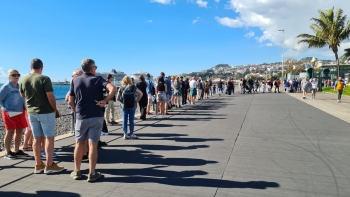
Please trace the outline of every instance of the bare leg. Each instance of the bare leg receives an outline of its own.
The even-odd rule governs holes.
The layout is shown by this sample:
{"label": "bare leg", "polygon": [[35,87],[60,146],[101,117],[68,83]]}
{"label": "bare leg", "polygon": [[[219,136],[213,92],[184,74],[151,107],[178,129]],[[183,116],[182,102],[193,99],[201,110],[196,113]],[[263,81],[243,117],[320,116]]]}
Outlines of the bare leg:
{"label": "bare leg", "polygon": [[21,129],[17,129],[15,130],[14,141],[14,151],[16,154],[19,150],[20,142],[21,144],[22,135],[24,128],[19,128]]}
{"label": "bare leg", "polygon": [[5,133],[4,141],[5,149],[7,153],[11,152],[11,144],[14,134],[15,130],[6,130],[6,135]]}
{"label": "bare leg", "polygon": [[82,142],[80,142],[76,141],[76,145],[74,151],[74,162],[75,170],[73,171],[80,171],[81,164],[83,155],[83,152],[86,146],[86,141]]}
{"label": "bare leg", "polygon": [[89,171],[90,169],[89,173],[91,174],[95,174],[95,170],[98,156],[98,142],[90,142],[89,140]]}
{"label": "bare leg", "polygon": [[44,142],[44,137],[40,136],[41,137],[35,137],[34,139],[33,148],[33,152],[36,164],[36,165],[40,166],[42,164],[41,157],[41,145],[43,140]]}
{"label": "bare leg", "polygon": [[53,160],[54,144],[54,137],[48,137],[47,136],[45,145],[46,159],[46,165],[48,166],[52,166]]}
{"label": "bare leg", "polygon": [[23,148],[28,148],[29,145],[32,145],[32,131],[27,129],[26,129],[25,133],[24,138]]}

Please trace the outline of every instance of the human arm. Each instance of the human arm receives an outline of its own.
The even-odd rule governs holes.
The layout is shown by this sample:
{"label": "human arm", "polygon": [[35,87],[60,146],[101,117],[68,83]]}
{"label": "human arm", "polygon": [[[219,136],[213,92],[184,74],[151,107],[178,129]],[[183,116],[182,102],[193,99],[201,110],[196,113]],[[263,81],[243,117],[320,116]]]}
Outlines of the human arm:
{"label": "human arm", "polygon": [[136,87],[136,92],[138,95],[138,100],[136,101],[138,104],[141,99],[143,95],[142,91],[141,91],[137,88]]}
{"label": "human arm", "polygon": [[166,93],[167,91],[167,84],[164,84],[165,90]]}
{"label": "human arm", "polygon": [[108,83],[105,88],[107,89],[108,93],[107,98],[106,96],[103,100],[99,101],[96,105],[101,106],[99,107],[104,107],[109,100],[113,99],[114,96],[117,91],[116,87],[113,85],[109,83]]}
{"label": "human arm", "polygon": [[336,91],[336,87],[338,82],[337,80],[334,85],[334,91]]}
{"label": "human arm", "polygon": [[68,103],[71,108],[72,109],[75,114],[76,112],[76,107],[75,100],[75,96],[68,96]]}
{"label": "human arm", "polygon": [[53,91],[51,92],[46,92],[47,97],[50,105],[52,109],[53,109],[56,114],[56,118],[58,118],[60,116],[58,110],[57,112],[56,103],[56,99],[55,99]]}
{"label": "human arm", "polygon": [[117,96],[117,101],[121,102],[121,92],[119,90]]}
{"label": "human arm", "polygon": [[5,86],[2,86],[0,89],[0,105],[2,106],[4,101],[7,96],[9,92],[8,88],[5,88]]}

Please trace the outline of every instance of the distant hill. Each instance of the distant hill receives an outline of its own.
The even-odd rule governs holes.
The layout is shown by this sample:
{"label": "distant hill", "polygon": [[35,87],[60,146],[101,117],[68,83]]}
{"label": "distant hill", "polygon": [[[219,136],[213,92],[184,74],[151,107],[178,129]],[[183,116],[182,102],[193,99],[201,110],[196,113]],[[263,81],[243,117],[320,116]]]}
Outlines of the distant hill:
{"label": "distant hill", "polygon": [[227,64],[219,64],[217,65],[213,67],[212,66],[212,70],[214,68],[221,68],[219,67],[226,68],[230,68],[232,67]]}

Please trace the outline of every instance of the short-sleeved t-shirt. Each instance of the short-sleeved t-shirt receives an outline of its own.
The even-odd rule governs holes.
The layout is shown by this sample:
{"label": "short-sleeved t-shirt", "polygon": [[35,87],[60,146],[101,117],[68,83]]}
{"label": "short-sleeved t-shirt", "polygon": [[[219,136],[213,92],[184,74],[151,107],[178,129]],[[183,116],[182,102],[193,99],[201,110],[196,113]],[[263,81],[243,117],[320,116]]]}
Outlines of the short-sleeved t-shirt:
{"label": "short-sleeved t-shirt", "polygon": [[318,82],[317,81],[313,81],[311,82],[312,88],[313,89],[317,89],[318,85]]}
{"label": "short-sleeved t-shirt", "polygon": [[98,101],[104,100],[104,90],[109,82],[105,81],[102,77],[93,75],[89,73],[85,73],[78,77],[74,78],[71,84],[70,91],[69,95],[75,97],[76,109],[76,115],[77,119],[85,119],[99,117],[104,117],[104,109],[97,105],[96,105]]}
{"label": "short-sleeved t-shirt", "polygon": [[192,79],[189,83],[190,88],[196,88],[197,86],[197,81],[193,80]]}
{"label": "short-sleeved t-shirt", "polygon": [[223,87],[223,83],[224,82],[220,81],[218,83],[218,88],[222,88]]}
{"label": "short-sleeved t-shirt", "polygon": [[172,84],[170,79],[167,77],[166,78],[165,76],[164,81],[167,86],[167,90],[166,94],[171,94],[171,88]]}
{"label": "short-sleeved t-shirt", "polygon": [[30,73],[22,78],[20,82],[20,92],[25,95],[28,112],[30,114],[45,114],[54,112],[53,108],[51,106],[47,97],[47,92],[53,92],[53,89],[52,84],[50,78],[44,75],[35,73]]}

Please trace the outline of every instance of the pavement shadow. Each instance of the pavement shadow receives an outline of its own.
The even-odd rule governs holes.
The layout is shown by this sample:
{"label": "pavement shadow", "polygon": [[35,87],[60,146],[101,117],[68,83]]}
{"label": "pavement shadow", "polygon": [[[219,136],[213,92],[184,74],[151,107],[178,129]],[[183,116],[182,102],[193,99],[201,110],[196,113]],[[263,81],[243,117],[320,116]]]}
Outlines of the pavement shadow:
{"label": "pavement shadow", "polygon": [[[230,188],[242,188],[259,189],[276,188],[281,186],[275,182],[259,181],[251,181],[245,182],[225,180],[208,178],[186,178],[193,175],[194,176],[199,171],[190,171],[174,172],[173,177],[163,175],[159,171],[160,176],[157,176],[156,172],[152,171],[145,173],[150,175],[140,176],[134,176],[114,177],[107,177],[102,180],[104,182],[108,182],[131,183],[156,183],[165,185],[191,187],[197,187]],[[164,171],[164,173],[169,173],[168,171]],[[133,168],[130,172],[134,170]],[[104,172],[107,173],[107,171]]]}
{"label": "pavement shadow", "polygon": [[[176,166],[203,166],[208,164],[212,164],[219,163],[216,161],[211,161],[202,159],[190,158],[165,158],[164,156],[155,154],[149,151],[141,150],[142,149],[130,150],[106,149],[102,149],[102,151],[99,151],[99,155],[97,163],[100,164],[110,164],[114,163],[133,164],[155,165]],[[157,146],[162,146],[161,144]]]}
{"label": "pavement shadow", "polygon": [[216,141],[223,141],[223,139],[215,138],[184,138],[172,137],[166,138],[166,137],[164,138],[152,139],[148,139],[140,138],[137,140],[168,140],[178,142],[199,142]]}
{"label": "pavement shadow", "polygon": [[80,197],[81,195],[74,193],[69,192],[53,191],[36,191],[36,194],[31,194],[19,192],[13,191],[0,191],[0,196],[5,197],[9,196],[14,197],[41,197],[56,196],[73,197]]}
{"label": "pavement shadow", "polygon": [[137,144],[133,145],[111,145],[107,147],[114,147],[118,148],[123,147],[131,147],[138,148],[144,150],[150,150],[165,151],[169,151],[186,150],[192,150],[202,148],[207,148],[210,146],[204,145],[198,145],[186,146],[182,146],[164,145],[142,145]]}

